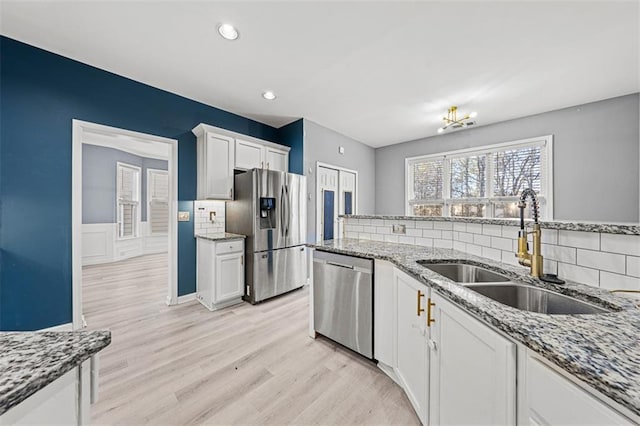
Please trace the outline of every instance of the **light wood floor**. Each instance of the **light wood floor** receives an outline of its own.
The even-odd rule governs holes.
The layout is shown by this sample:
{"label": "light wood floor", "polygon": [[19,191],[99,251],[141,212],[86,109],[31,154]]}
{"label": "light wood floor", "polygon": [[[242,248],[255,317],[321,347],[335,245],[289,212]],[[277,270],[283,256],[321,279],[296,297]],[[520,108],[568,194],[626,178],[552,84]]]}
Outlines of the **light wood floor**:
{"label": "light wood floor", "polygon": [[323,338],[311,339],[307,336],[308,318],[308,291],[303,289],[255,306],[243,304],[212,313],[195,301],[172,307],[165,305],[167,264],[166,255],[151,255],[110,264],[85,267],[83,272],[84,292],[84,312],[90,329],[109,328],[112,332],[112,344],[100,353],[100,399],[92,408],[92,423],[97,424],[373,424],[420,424],[402,390],[373,364]]}

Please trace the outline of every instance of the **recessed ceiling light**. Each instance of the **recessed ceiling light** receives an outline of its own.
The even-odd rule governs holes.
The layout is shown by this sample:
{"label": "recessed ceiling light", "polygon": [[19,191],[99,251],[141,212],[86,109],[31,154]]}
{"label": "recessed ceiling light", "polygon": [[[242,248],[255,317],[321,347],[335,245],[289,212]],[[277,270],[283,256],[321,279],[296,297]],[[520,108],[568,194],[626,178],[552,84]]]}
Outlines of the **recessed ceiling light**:
{"label": "recessed ceiling light", "polygon": [[262,97],[267,100],[275,100],[276,98],[276,96],[274,92],[270,91],[265,91],[264,93],[263,91]]}
{"label": "recessed ceiling light", "polygon": [[228,40],[235,40],[239,37],[239,33],[237,29],[233,26],[229,24],[222,24],[218,26],[218,31],[220,35],[224,38]]}

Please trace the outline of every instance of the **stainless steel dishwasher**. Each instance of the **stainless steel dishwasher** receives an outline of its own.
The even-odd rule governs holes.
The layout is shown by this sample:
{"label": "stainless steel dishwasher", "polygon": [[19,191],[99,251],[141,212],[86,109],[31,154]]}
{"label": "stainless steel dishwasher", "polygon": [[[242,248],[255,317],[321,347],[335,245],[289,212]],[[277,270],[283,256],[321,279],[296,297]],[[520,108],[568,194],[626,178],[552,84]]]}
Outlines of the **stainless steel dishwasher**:
{"label": "stainless steel dishwasher", "polygon": [[313,264],[314,325],[315,331],[369,358],[373,360],[373,260],[315,250]]}

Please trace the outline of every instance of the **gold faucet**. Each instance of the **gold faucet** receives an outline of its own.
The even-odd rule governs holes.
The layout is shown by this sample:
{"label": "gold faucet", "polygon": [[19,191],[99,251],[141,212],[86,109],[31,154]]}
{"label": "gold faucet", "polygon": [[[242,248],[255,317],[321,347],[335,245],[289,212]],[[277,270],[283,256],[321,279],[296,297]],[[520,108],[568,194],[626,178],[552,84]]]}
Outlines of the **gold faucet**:
{"label": "gold faucet", "polygon": [[[538,222],[539,210],[539,205],[537,197],[535,193],[532,189],[526,189],[522,192],[518,207],[520,210],[520,230],[518,236],[518,251],[516,255],[521,265],[530,267],[530,273],[532,277],[539,278],[543,276],[543,257],[541,254],[541,229]],[[524,222],[524,210],[526,206],[526,199],[529,195],[532,200],[532,210],[534,222],[533,231],[526,232]],[[533,234],[533,253],[530,254],[528,250],[528,234]]]}

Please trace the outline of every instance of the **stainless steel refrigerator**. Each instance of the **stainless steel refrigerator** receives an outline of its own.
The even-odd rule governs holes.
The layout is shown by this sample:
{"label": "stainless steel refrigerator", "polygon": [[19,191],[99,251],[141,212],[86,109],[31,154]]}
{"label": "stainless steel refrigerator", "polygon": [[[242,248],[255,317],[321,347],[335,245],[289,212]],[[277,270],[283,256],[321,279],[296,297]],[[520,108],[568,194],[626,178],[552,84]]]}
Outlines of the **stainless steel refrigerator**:
{"label": "stainless steel refrigerator", "polygon": [[300,175],[264,169],[253,169],[235,176],[235,200],[226,204],[226,231],[246,235],[245,252],[245,300],[254,304],[303,286],[307,280],[306,235],[306,178]]}

